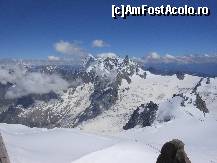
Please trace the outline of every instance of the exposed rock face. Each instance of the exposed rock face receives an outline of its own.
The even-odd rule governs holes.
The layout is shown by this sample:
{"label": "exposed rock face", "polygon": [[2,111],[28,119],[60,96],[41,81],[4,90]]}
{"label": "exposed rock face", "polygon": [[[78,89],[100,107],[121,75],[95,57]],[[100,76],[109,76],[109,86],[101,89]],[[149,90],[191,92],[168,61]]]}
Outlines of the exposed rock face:
{"label": "exposed rock face", "polygon": [[0,121],[1,123],[18,124],[22,124],[31,127],[35,127],[44,128],[44,127],[48,128],[59,127],[58,125],[58,121],[60,118],[60,116],[53,113],[52,110],[42,110],[34,109],[36,110],[31,110],[23,116],[22,115],[23,110],[25,110],[22,105],[17,105],[19,106],[10,106],[7,111],[0,114]]}
{"label": "exposed rock face", "polygon": [[201,78],[200,80],[193,89],[192,92],[192,94],[196,94],[197,92],[198,87],[200,87],[202,82],[204,78]]}
{"label": "exposed rock face", "polygon": [[208,110],[205,102],[198,93],[197,95],[196,93],[196,99],[195,104],[198,109],[204,113],[205,116],[205,113],[209,113],[209,110]]}
{"label": "exposed rock face", "polygon": [[151,100],[146,106],[143,104],[134,111],[130,118],[128,122],[123,128],[125,130],[127,130],[133,128],[138,125],[140,125],[142,127],[151,126],[154,121],[156,117],[156,113],[158,109],[158,105],[154,103]]}
{"label": "exposed rock face", "polygon": [[185,76],[185,74],[181,72],[177,72],[176,75],[179,80],[184,80]]}
{"label": "exposed rock face", "polygon": [[210,84],[210,78],[208,76],[206,83],[206,84]]}
{"label": "exposed rock face", "polygon": [[115,103],[118,98],[118,85],[116,82],[107,84],[110,81],[106,81],[100,80],[94,84],[94,90],[93,94],[91,94],[90,98],[91,104],[88,108],[84,109],[86,110],[76,117],[73,127],[75,127],[84,121],[95,118],[96,117],[102,113],[104,111],[110,109],[111,106]]}
{"label": "exposed rock face", "polygon": [[187,156],[187,155],[184,150],[184,143],[181,141],[177,139],[175,139],[171,141],[164,144],[161,150],[161,153],[157,159],[157,163],[191,163],[191,162]]}

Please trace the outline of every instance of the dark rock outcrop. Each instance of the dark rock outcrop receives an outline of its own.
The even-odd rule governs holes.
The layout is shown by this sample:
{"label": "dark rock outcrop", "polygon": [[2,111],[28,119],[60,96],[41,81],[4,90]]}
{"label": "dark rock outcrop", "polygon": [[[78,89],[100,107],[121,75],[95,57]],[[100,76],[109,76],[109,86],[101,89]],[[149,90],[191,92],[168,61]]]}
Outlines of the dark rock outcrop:
{"label": "dark rock outcrop", "polygon": [[198,87],[200,87],[202,82],[204,78],[201,78],[200,80],[193,89],[192,92],[192,94],[196,94],[197,92]]}
{"label": "dark rock outcrop", "polygon": [[209,113],[209,111],[204,100],[203,100],[199,94],[196,94],[195,106],[201,111],[204,113],[205,116],[205,113]]}
{"label": "dark rock outcrop", "polygon": [[[43,127],[52,128],[56,124],[59,118],[59,116],[53,113],[52,114],[52,109],[49,110],[31,109],[31,107],[34,108],[35,106],[35,101],[37,100],[41,101],[48,102],[53,99],[58,100],[60,96],[53,92],[49,92],[51,93],[43,94],[32,94],[15,99],[11,99],[12,102],[9,105],[7,109],[3,111],[0,115],[0,122],[2,123],[15,124],[22,124],[31,127]],[[23,114],[27,109],[28,113]]]}
{"label": "dark rock outcrop", "polygon": [[182,72],[177,72],[176,75],[179,80],[184,80],[185,76],[186,75]]}
{"label": "dark rock outcrop", "polygon": [[158,109],[158,105],[154,103],[151,101],[145,106],[143,103],[141,106],[137,107],[138,108],[134,111],[126,125],[122,128],[125,130],[127,130],[133,128],[138,125],[140,125],[142,127],[151,126],[153,123],[156,117],[156,113]]}
{"label": "dark rock outcrop", "polygon": [[206,83],[206,84],[210,84],[210,78],[208,76]]}
{"label": "dark rock outcrop", "polygon": [[184,143],[181,141],[177,139],[172,140],[164,144],[161,150],[161,153],[157,159],[157,162],[155,163],[191,163],[191,162],[187,156],[187,155],[184,149]]}

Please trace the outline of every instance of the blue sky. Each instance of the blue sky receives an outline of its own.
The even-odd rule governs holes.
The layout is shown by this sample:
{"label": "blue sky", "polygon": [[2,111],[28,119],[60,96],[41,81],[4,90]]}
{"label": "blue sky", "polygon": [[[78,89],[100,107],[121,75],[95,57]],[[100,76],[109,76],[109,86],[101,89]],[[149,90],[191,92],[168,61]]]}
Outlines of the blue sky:
{"label": "blue sky", "polygon": [[[151,52],[157,52],[162,55],[168,54],[175,55],[206,54],[217,54],[217,1],[211,0],[180,0],[105,0],[13,0],[0,0],[0,58],[47,58],[48,55],[61,56],[60,52],[55,49],[55,44],[61,41],[74,44],[78,47],[87,52],[95,54],[106,52],[113,52],[123,56],[127,55],[139,57],[143,56]],[[208,17],[189,17],[185,16],[171,17],[153,17],[149,16],[145,17],[129,17],[125,20],[121,19],[114,20],[111,16],[111,4],[119,5],[124,4],[138,5],[145,4],[153,6],[164,5],[168,4],[176,6],[188,5],[195,6],[209,6],[212,14]],[[105,41],[105,47],[95,48],[92,45],[93,40],[101,40]]]}

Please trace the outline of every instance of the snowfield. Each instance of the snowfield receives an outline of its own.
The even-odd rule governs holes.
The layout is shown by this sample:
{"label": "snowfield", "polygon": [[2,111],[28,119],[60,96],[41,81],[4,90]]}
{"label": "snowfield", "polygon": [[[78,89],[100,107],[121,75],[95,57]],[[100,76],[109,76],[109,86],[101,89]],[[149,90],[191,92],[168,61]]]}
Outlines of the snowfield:
{"label": "snowfield", "polygon": [[49,130],[45,129],[33,128],[32,129],[21,125],[12,125],[0,124],[1,132],[7,148],[8,149],[8,153],[12,163],[69,163],[89,153],[106,148],[118,142],[118,140],[104,137],[91,135],[82,133],[74,129],[55,129]]}
{"label": "snowfield", "polygon": [[155,163],[162,145],[167,141],[177,138],[183,140],[185,144],[185,149],[192,162],[193,163],[217,163],[217,139],[216,141],[217,133],[217,125],[216,120],[209,118],[205,121],[201,121],[197,119],[188,118],[186,119],[179,118],[163,124],[155,124],[155,126],[143,128],[137,128],[119,133],[115,135],[105,136],[96,135],[85,133],[82,131],[75,129],[49,129],[30,128],[20,125],[16,125],[0,124],[0,129],[7,148],[12,163],[93,163],[130,163],[134,162],[139,163]]}
{"label": "snowfield", "polygon": [[111,147],[95,152],[89,154],[71,163],[123,163],[142,163],[146,162],[148,163],[155,162],[158,154],[158,152],[151,148],[143,145],[143,144],[128,142],[123,143],[117,144]]}

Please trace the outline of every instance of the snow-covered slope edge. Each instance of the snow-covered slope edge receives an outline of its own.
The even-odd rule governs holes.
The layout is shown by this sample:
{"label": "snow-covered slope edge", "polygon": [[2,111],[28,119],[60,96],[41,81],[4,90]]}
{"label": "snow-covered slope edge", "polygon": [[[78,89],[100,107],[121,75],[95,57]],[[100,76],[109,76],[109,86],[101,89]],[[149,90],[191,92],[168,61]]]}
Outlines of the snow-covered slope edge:
{"label": "snow-covered slope edge", "polygon": [[29,128],[25,126],[19,125],[14,125],[0,124],[0,132],[1,132],[7,148],[11,163],[68,163],[81,157],[89,153],[109,147],[115,144],[120,140],[107,137],[98,136],[89,134],[81,133],[80,131],[73,129],[58,129],[56,128],[51,130],[39,128]]}
{"label": "snow-covered slope edge", "polygon": [[14,125],[0,124],[0,131],[2,134],[12,163],[60,163],[102,163],[100,162],[118,163],[122,162],[127,163],[137,162],[138,163],[155,163],[160,149],[165,142],[175,138],[178,138],[184,141],[185,145],[185,149],[192,162],[203,163],[213,163],[217,162],[216,152],[217,154],[217,143],[216,139],[217,131],[212,129],[217,127],[217,125],[215,121],[211,119],[202,122],[195,119],[188,119],[185,121],[176,119],[163,125],[158,124],[154,127],[149,127],[125,131],[114,136],[103,136],[84,133],[78,130],[72,129],[46,129],[30,128],[20,125]]}

